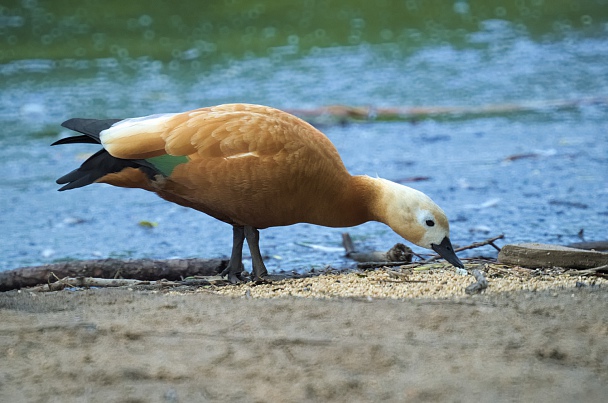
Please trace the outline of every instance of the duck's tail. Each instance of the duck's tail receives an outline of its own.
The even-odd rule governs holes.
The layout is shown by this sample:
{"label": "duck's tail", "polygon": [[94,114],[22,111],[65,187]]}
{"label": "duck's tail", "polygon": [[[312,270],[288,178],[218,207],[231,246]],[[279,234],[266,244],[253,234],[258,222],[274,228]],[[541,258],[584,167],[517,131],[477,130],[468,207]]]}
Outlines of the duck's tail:
{"label": "duck's tail", "polygon": [[[65,185],[58,190],[61,191],[82,187],[95,182],[100,182],[106,175],[119,173],[127,168],[134,168],[140,170],[151,179],[160,172],[148,162],[144,160],[130,159],[122,159],[114,157],[108,153],[105,149],[101,149],[86,160],[80,167],[57,179],[56,183]],[[58,140],[51,145],[83,143],[101,144],[100,137],[100,132],[109,128],[122,119],[109,119],[101,120],[93,119],[73,118],[62,123],[62,126],[83,134]]]}

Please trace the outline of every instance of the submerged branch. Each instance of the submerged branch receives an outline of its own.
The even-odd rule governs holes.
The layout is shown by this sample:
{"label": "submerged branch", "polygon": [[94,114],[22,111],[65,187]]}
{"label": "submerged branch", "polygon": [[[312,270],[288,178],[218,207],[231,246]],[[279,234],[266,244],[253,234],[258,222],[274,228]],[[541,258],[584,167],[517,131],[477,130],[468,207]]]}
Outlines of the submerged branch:
{"label": "submerged branch", "polygon": [[392,263],[393,265],[406,264],[412,261],[413,251],[408,247],[401,243],[395,244],[392,248],[385,252],[379,251],[358,252],[348,232],[342,234],[343,245],[346,252],[345,256],[355,261],[367,264],[371,262],[383,264],[384,263]]}
{"label": "submerged branch", "polygon": [[566,245],[569,247],[580,249],[589,250],[604,251],[608,251],[608,241],[587,241],[583,242],[579,242],[573,243]]}
{"label": "submerged branch", "polygon": [[551,100],[532,102],[525,102],[514,104],[494,104],[475,106],[429,106],[409,107],[405,106],[385,107],[334,105],[308,109],[287,109],[286,111],[307,120],[323,120],[332,119],[341,122],[352,120],[364,121],[383,120],[404,120],[408,121],[440,117],[456,117],[498,115],[503,115],[526,112],[541,112],[546,110],[563,109],[574,109],[586,105],[608,105],[608,97],[588,97],[587,98]]}

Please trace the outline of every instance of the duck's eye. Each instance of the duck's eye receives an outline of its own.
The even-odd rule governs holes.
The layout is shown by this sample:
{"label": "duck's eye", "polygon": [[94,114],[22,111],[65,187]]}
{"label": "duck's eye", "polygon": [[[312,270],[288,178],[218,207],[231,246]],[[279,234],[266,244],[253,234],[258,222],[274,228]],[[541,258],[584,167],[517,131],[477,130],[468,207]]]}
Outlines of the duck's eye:
{"label": "duck's eye", "polygon": [[434,226],[435,224],[436,223],[432,220],[426,220],[426,225],[430,227]]}

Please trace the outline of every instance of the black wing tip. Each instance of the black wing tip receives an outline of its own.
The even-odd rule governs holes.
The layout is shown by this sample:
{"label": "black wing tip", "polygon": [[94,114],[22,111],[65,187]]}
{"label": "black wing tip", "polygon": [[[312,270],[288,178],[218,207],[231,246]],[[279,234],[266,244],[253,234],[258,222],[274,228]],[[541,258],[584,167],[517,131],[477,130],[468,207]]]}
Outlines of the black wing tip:
{"label": "black wing tip", "polygon": [[101,177],[93,171],[82,170],[79,168],[57,179],[56,183],[60,185],[65,185],[58,189],[58,191],[62,191],[69,190],[82,187],[89,185],[93,183]]}
{"label": "black wing tip", "polygon": [[61,123],[61,126],[73,130],[78,131],[82,129],[86,126],[92,126],[96,129],[98,125],[102,127],[105,126],[107,128],[119,121],[124,119],[105,119],[83,118],[71,118]]}
{"label": "black wing tip", "polygon": [[100,144],[99,136],[100,132],[109,128],[115,123],[120,121],[122,119],[106,119],[102,120],[98,119],[80,118],[71,118],[61,123],[62,127],[81,133],[81,135],[73,136],[58,140],[51,144],[51,146],[66,144],[81,143]]}
{"label": "black wing tip", "polygon": [[73,186],[72,183],[69,183],[65,185],[58,189],[57,190],[61,192],[64,191],[73,189],[85,186],[86,185],[77,186]]}
{"label": "black wing tip", "polygon": [[66,128],[71,129],[76,121],[80,122],[81,121],[86,119],[78,118],[71,118],[61,123],[61,126]]}
{"label": "black wing tip", "polygon": [[111,127],[116,123],[124,119],[100,119],[78,118],[71,118],[61,123],[61,126],[80,133],[84,135],[92,138],[99,142],[99,136],[101,132]]}
{"label": "black wing tip", "polygon": [[100,141],[98,139],[91,137],[87,135],[80,135],[76,136],[73,136],[60,139],[52,143],[51,146],[59,145],[64,144],[83,143],[96,144],[100,144]]}

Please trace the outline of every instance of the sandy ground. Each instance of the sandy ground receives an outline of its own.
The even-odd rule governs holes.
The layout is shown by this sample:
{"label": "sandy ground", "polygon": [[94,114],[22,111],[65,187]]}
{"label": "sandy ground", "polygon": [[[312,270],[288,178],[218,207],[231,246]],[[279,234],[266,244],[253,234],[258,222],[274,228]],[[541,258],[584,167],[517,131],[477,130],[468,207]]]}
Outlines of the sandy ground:
{"label": "sandy ground", "polygon": [[0,296],[0,400],[8,402],[85,402],[312,401],[521,401],[604,402],[608,393],[608,286],[562,287],[538,291],[490,292],[473,296],[459,295],[441,299],[344,297],[330,298],[287,296],[276,298],[256,298],[253,285],[234,286],[235,295],[221,295],[207,287],[175,290],[99,289],[37,293],[11,291]]}

